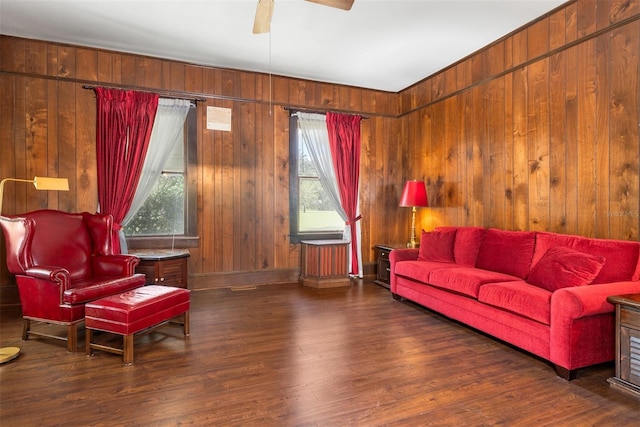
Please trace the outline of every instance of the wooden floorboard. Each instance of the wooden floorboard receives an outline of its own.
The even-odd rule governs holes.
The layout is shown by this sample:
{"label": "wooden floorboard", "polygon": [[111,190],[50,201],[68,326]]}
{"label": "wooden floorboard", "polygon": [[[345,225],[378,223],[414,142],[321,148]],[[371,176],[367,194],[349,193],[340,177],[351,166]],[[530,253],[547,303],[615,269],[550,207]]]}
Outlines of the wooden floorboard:
{"label": "wooden floorboard", "polygon": [[181,327],[172,324],[136,339],[133,366],[124,366],[120,356],[99,351],[92,358],[80,353],[67,353],[62,342],[38,339],[20,340],[21,323],[17,309],[2,309],[0,345],[21,347],[19,358],[0,366],[0,426],[112,426],[116,425],[157,426],[197,425],[210,426],[609,426],[628,426],[640,424],[640,402],[609,387],[606,379],[615,373],[612,363],[579,370],[577,379],[569,383],[557,377],[549,363],[409,302],[395,302],[387,290],[367,281],[344,288],[314,289],[295,284],[259,286],[252,290],[218,289],[192,292],[191,336],[183,339]]}

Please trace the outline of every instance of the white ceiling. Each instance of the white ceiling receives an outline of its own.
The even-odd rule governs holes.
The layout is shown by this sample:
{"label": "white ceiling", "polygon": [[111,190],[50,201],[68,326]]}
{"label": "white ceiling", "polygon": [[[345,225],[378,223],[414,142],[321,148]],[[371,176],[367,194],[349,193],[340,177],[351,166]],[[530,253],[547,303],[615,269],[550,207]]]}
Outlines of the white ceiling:
{"label": "white ceiling", "polygon": [[301,0],[276,0],[270,34],[254,35],[252,30],[257,0],[0,0],[0,33],[10,35],[107,49],[178,60],[196,64],[269,73],[319,81],[397,92],[446,67],[566,2],[561,0],[356,0],[349,12]]}

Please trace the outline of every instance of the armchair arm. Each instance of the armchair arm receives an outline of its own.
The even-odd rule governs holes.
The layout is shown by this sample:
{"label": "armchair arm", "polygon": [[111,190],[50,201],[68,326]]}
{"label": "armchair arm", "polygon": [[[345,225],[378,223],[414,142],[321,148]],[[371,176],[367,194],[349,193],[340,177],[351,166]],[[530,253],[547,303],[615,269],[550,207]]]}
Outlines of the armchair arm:
{"label": "armchair arm", "polygon": [[134,275],[135,271],[135,268],[140,261],[138,257],[133,255],[120,254],[118,255],[109,255],[105,256],[101,255],[96,255],[92,257],[92,264],[94,275],[99,276],[117,276],[121,277]]}
{"label": "armchair arm", "polygon": [[44,281],[48,281],[61,287],[62,290],[67,290],[70,282],[70,275],[68,271],[62,267],[38,265],[28,268],[23,275],[28,276]]}

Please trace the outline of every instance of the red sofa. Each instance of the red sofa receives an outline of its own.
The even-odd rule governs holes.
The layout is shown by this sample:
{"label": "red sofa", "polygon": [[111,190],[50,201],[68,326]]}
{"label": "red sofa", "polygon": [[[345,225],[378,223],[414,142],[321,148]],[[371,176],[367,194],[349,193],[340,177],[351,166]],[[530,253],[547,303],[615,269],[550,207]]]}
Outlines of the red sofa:
{"label": "red sofa", "polygon": [[545,232],[510,231],[477,227],[440,227],[432,232],[422,232],[420,249],[398,249],[390,253],[391,274],[390,285],[394,299],[407,299],[514,345],[549,361],[555,365],[557,374],[568,380],[575,378],[576,369],[615,360],[614,308],[607,300],[608,296],[640,292],[640,242],[595,239]]}
{"label": "red sofa", "polygon": [[67,326],[67,336],[59,339],[66,339],[68,351],[77,351],[77,324],[85,319],[85,303],[104,297],[124,292],[145,285],[145,275],[135,273],[135,267],[139,262],[137,256],[114,254],[112,248],[113,219],[110,215],[83,213],[69,213],[53,210],[39,210],[12,217],[0,217],[0,225],[4,232],[8,270],[16,277],[24,323],[23,340],[32,335],[54,338],[60,337],[31,329],[31,320]]}

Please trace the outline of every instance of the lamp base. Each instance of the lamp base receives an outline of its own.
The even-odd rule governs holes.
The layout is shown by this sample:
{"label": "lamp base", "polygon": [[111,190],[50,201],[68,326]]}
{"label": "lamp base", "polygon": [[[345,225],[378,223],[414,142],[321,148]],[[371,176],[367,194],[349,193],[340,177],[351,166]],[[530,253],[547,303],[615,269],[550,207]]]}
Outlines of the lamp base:
{"label": "lamp base", "polygon": [[411,231],[411,235],[409,243],[407,243],[407,248],[412,248],[414,249],[419,247],[419,243],[416,237],[416,228],[415,221],[416,211],[416,207],[412,207],[412,216]]}
{"label": "lamp base", "polygon": [[18,356],[20,352],[20,348],[16,347],[4,347],[0,348],[0,364],[2,364],[9,361],[14,359]]}

